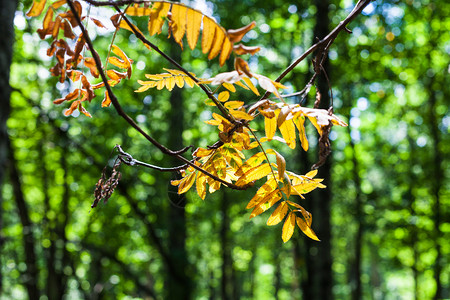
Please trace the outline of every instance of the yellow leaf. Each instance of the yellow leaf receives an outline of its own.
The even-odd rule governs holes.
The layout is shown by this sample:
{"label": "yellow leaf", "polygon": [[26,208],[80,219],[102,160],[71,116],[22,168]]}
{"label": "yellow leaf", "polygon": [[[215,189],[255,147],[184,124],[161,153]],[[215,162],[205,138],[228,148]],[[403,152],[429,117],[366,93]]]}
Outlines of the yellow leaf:
{"label": "yellow leaf", "polygon": [[152,36],[157,33],[159,34],[161,33],[161,29],[164,23],[164,17],[166,17],[169,11],[170,7],[171,4],[166,2],[156,2],[152,7],[149,18],[148,27],[149,32],[150,36]]}
{"label": "yellow leaf", "polygon": [[242,101],[229,101],[225,103],[224,106],[229,109],[237,109],[243,106],[244,104],[244,102]]}
{"label": "yellow leaf", "polygon": [[195,173],[196,172],[192,172],[181,180],[179,185],[178,188],[178,194],[182,194],[188,191],[192,186],[196,178]]}
{"label": "yellow leaf", "polygon": [[227,37],[225,37],[224,40],[222,47],[221,53],[219,58],[219,62],[220,66],[223,66],[226,61],[229,57],[233,49],[233,45]]}
{"label": "yellow leaf", "polygon": [[224,87],[228,90],[232,92],[236,92],[236,89],[233,84],[224,82],[222,85]]}
{"label": "yellow leaf", "polygon": [[186,20],[187,26],[187,30],[186,35],[189,46],[192,51],[195,47],[198,39],[201,26],[202,18],[203,15],[199,12],[195,10],[191,9],[188,9],[186,14],[187,22]]}
{"label": "yellow leaf", "polygon": [[265,132],[266,136],[269,141],[272,140],[275,134],[277,128],[276,123],[277,123],[277,119],[276,117],[270,118],[265,117],[264,119],[265,127]]}
{"label": "yellow leaf", "polygon": [[291,118],[290,120],[286,120],[279,128],[282,135],[287,144],[291,149],[295,149],[296,145],[295,125],[294,124]]}
{"label": "yellow leaf", "polygon": [[252,92],[258,96],[261,94],[259,92],[251,81],[250,78],[246,77],[243,77],[243,79],[246,84],[250,89]]}
{"label": "yellow leaf", "polygon": [[39,16],[42,12],[45,6],[46,2],[46,0],[34,0],[32,6],[28,12],[27,11],[26,16],[31,17],[35,17]]}
{"label": "yellow leaf", "polygon": [[238,119],[249,120],[253,120],[253,116],[250,115],[245,112],[237,110],[230,109],[229,111],[232,116]]}
{"label": "yellow leaf", "polygon": [[172,14],[172,18],[171,29],[173,33],[173,36],[175,40],[181,47],[183,46],[182,41],[182,39],[186,31],[186,18],[187,10],[186,6],[173,4],[171,12]]}
{"label": "yellow leaf", "polygon": [[294,232],[295,226],[295,221],[296,217],[294,213],[292,212],[290,212],[283,226],[282,233],[282,239],[285,244],[292,236]]}
{"label": "yellow leaf", "polygon": [[202,51],[204,54],[209,53],[213,44],[215,35],[216,27],[217,27],[215,22],[211,19],[210,18],[205,16],[203,19],[203,26],[202,41],[201,43],[202,47]]}
{"label": "yellow leaf", "polygon": [[166,87],[169,91],[173,91],[171,90],[173,89],[175,85],[175,81],[174,77],[169,77],[165,79],[165,83]]}
{"label": "yellow leaf", "polygon": [[270,226],[276,225],[281,222],[286,215],[288,211],[288,206],[286,202],[284,200],[275,210],[269,218],[267,222],[267,225]]}
{"label": "yellow leaf", "polygon": [[268,175],[271,171],[271,166],[269,163],[265,163],[258,166],[254,167],[249,170],[243,175],[240,177],[236,183],[236,185],[244,185],[248,183],[259,179],[263,177]]}
{"label": "yellow leaf", "polygon": [[286,105],[282,107],[279,114],[277,118],[277,126],[280,127],[284,122],[291,111],[291,108],[287,105]]}
{"label": "yellow leaf", "polygon": [[184,84],[183,76],[176,76],[175,79],[176,84],[179,88],[183,88]]}
{"label": "yellow leaf", "polygon": [[296,221],[298,226],[305,235],[306,235],[310,238],[317,241],[321,241],[319,239],[315,233],[311,228],[302,218],[298,217],[296,217]]}
{"label": "yellow leaf", "polygon": [[250,219],[264,212],[270,208],[282,198],[282,196],[278,189],[266,195],[259,202],[253,210],[250,216]]}
{"label": "yellow leaf", "polygon": [[275,179],[271,178],[265,184],[260,187],[255,195],[249,202],[246,207],[246,209],[249,209],[255,207],[265,196],[267,194],[274,192],[274,191],[277,186]]}
{"label": "yellow leaf", "polygon": [[126,11],[124,12],[130,16],[146,16],[152,13],[152,8],[148,7],[140,7],[138,6],[140,5],[136,4],[132,6],[130,6],[125,10]]}
{"label": "yellow leaf", "polygon": [[319,170],[313,170],[311,171],[304,175],[304,176],[309,178],[313,178],[317,175],[318,171]]}
{"label": "yellow leaf", "polygon": [[229,99],[230,95],[228,91],[225,91],[221,92],[218,96],[218,100],[221,102],[225,102]]}
{"label": "yellow leaf", "polygon": [[286,162],[283,156],[277,152],[275,150],[277,165],[278,173],[279,179],[280,179],[284,178],[284,176],[286,168]]}
{"label": "yellow leaf", "polygon": [[223,41],[226,37],[224,32],[222,28],[218,27],[217,27],[215,31],[215,33],[214,40],[209,53],[208,58],[210,60],[216,57],[222,49]]}
{"label": "yellow leaf", "polygon": [[294,122],[299,132],[299,137],[301,144],[301,145],[305,152],[306,151],[307,151],[309,147],[309,143],[306,136],[306,131],[304,125],[305,120],[304,116],[297,116],[299,117],[294,117]]}
{"label": "yellow leaf", "polygon": [[184,79],[187,85],[192,88],[195,84],[194,80],[191,78],[187,76],[185,76]]}
{"label": "yellow leaf", "polygon": [[199,196],[202,200],[204,200],[206,195],[206,181],[207,177],[204,173],[200,172],[199,171],[197,175],[196,186],[197,192]]}

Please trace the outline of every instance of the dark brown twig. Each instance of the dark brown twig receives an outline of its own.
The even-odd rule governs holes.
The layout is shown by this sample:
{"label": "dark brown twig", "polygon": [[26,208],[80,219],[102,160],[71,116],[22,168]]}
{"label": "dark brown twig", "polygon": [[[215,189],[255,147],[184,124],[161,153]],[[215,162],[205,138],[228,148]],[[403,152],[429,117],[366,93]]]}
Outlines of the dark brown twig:
{"label": "dark brown twig", "polygon": [[[346,27],[355,17],[359,15],[362,11],[372,0],[359,0],[352,11],[349,13],[350,14],[324,38],[313,45],[308,49],[301,55],[290,65],[285,69],[275,81],[279,82],[297,66],[301,62],[312,53],[322,47],[323,51],[327,51],[338,35],[342,31],[346,31],[348,32]],[[260,99],[267,99],[271,92],[266,92]]]}

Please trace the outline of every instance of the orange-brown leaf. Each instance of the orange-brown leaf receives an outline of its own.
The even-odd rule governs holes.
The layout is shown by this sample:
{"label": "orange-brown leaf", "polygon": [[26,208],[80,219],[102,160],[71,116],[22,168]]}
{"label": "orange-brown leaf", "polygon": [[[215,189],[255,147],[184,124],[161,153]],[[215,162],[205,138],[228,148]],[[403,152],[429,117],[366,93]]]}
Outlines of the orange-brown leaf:
{"label": "orange-brown leaf", "polygon": [[92,75],[93,76],[96,78],[100,77],[99,76],[99,72],[95,63],[95,62],[94,58],[90,57],[85,57],[84,60],[84,65],[88,68],[89,68]]}
{"label": "orange-brown leaf", "polygon": [[256,26],[256,22],[254,21],[249,24],[245,26],[238,29],[231,29],[227,31],[227,35],[231,42],[234,43],[239,42],[243,37],[246,33]]}
{"label": "orange-brown leaf", "polygon": [[26,14],[26,16],[31,17],[35,17],[39,16],[42,12],[45,6],[47,0],[34,0],[31,8],[30,9]]}
{"label": "orange-brown leaf", "polygon": [[242,59],[236,56],[234,64],[235,69],[240,75],[244,74],[248,76],[250,78],[254,77],[253,76],[250,70],[248,63]]}
{"label": "orange-brown leaf", "polygon": [[109,95],[108,91],[105,91],[105,97],[102,102],[102,107],[106,107],[110,106],[111,102],[111,99]]}
{"label": "orange-brown leaf", "polygon": [[257,46],[246,46],[242,44],[238,44],[233,46],[233,51],[238,55],[250,54],[253,55],[260,51],[261,48]]}

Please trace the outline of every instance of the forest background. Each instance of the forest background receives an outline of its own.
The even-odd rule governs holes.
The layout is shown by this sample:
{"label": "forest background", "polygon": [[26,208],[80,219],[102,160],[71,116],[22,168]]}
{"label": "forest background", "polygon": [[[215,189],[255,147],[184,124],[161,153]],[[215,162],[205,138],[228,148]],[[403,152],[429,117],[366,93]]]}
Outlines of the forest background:
{"label": "forest background", "polygon": [[[312,241],[298,231],[289,242],[283,243],[280,237],[281,226],[267,227],[264,215],[251,219],[245,206],[255,191],[220,190],[202,201],[193,191],[180,199],[170,182],[174,175],[140,168],[121,167],[122,179],[110,200],[91,211],[94,187],[105,165],[114,161],[113,146],[120,144],[137,158],[168,167],[173,164],[120,119],[112,108],[102,109],[97,101],[88,105],[93,118],[81,116],[65,117],[61,106],[51,103],[68,89],[51,77],[48,70],[53,64],[46,55],[48,43],[39,39],[35,29],[41,27],[41,20],[25,18],[32,1],[2,1],[0,5],[2,36],[1,46],[0,149],[1,218],[0,253],[0,299],[88,299],[450,299],[449,135],[450,59],[450,5],[445,1],[403,1],[374,1],[348,26],[352,33],[341,33],[330,49],[328,73],[333,90],[335,112],[350,124],[348,128],[332,128],[332,153],[328,163],[320,169],[319,176],[328,173],[326,191],[314,192],[300,203],[313,214],[313,227],[322,242]],[[252,70],[273,79],[319,37],[323,37],[344,19],[355,4],[348,0],[278,1],[191,1],[187,3],[214,17],[226,28],[238,28],[254,20],[257,26],[245,36],[245,44],[262,46],[260,53],[248,59]],[[211,109],[204,104],[205,95],[197,89],[133,93],[140,85],[131,81],[114,90],[125,110],[164,144],[175,145],[182,139],[183,145],[206,145],[217,139],[217,133],[203,122],[211,117]],[[192,72],[204,78],[233,69],[230,64],[219,68],[217,60],[208,61],[199,49],[181,52],[179,46],[160,35],[151,40]],[[135,60],[133,70],[137,78],[172,67],[158,55],[143,48],[132,34],[121,34],[115,42]],[[291,169],[301,174],[308,172],[317,158],[315,151],[290,150],[280,146]],[[283,82],[292,93],[304,87],[311,75],[311,59],[300,64]],[[109,47],[110,36],[99,31],[95,41],[96,48]],[[307,127],[312,149],[317,143],[312,129]],[[304,105],[312,107],[315,98],[311,92]]]}

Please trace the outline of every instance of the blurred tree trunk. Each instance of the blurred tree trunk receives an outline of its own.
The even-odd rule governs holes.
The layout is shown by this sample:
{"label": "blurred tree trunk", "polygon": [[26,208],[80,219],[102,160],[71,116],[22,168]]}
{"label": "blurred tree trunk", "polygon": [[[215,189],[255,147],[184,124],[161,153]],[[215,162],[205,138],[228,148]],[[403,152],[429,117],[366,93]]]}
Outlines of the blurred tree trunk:
{"label": "blurred tree trunk", "polygon": [[23,241],[26,269],[22,275],[23,282],[26,287],[29,300],[40,299],[40,294],[38,288],[38,273],[37,258],[35,250],[35,238],[33,232],[33,225],[30,218],[27,204],[24,197],[19,171],[17,166],[17,162],[14,156],[14,152],[10,140],[7,140],[8,144],[8,158],[9,163],[8,168],[10,172],[10,181],[13,188],[13,192],[19,216],[23,229]]}
{"label": "blurred tree trunk", "polygon": [[[6,124],[9,115],[10,107],[10,99],[11,89],[9,85],[10,65],[11,65],[14,39],[14,30],[13,21],[14,15],[17,5],[17,1],[11,0],[9,1],[0,1],[0,28],[2,28],[2,39],[0,39],[0,70],[2,70],[0,77],[0,207],[2,207],[2,186],[8,155],[7,153],[8,149],[7,142],[8,138]],[[0,295],[3,287],[3,277],[0,270]],[[3,246],[4,238],[2,233],[0,233],[0,250]],[[3,221],[2,214],[0,211],[0,228],[3,228]]]}
{"label": "blurred tree trunk", "polygon": [[[331,176],[331,157],[330,156],[319,170],[318,178],[324,178],[324,184],[328,187],[325,189],[319,189],[316,194],[316,199],[314,199],[312,213],[317,235],[321,239],[320,243],[309,241],[309,243],[313,242],[314,246],[310,251],[309,255],[313,256],[311,261],[313,265],[312,269],[313,273],[307,275],[312,277],[309,287],[311,289],[311,299],[316,299],[320,300],[333,299],[332,287],[333,285],[332,266],[331,247],[331,230],[330,217],[331,219],[330,208],[332,195]],[[326,36],[329,31],[329,10],[330,0],[316,0],[315,4],[317,8],[316,19],[316,24],[314,30],[314,36],[320,39]],[[330,105],[329,86],[326,78],[324,72],[330,77],[330,68],[328,59],[324,59],[322,74],[317,79],[317,87],[322,95],[319,108],[327,109]]]}
{"label": "blurred tree trunk", "polygon": [[221,289],[221,299],[225,300],[229,299],[233,299],[233,279],[232,281],[233,266],[231,252],[231,247],[228,235],[230,228],[229,208],[231,199],[230,199],[226,190],[222,194],[222,201],[221,206],[222,220],[221,224],[220,235],[222,254],[222,263],[221,270],[222,268]]}
{"label": "blurred tree trunk", "polygon": [[361,180],[359,173],[360,169],[354,142],[351,136],[351,132],[350,127],[347,127],[350,142],[350,146],[352,150],[352,160],[353,164],[352,175],[352,181],[354,182],[356,193],[354,201],[355,201],[354,212],[354,218],[357,224],[357,230],[355,239],[354,244],[354,255],[351,259],[352,261],[350,281],[352,292],[351,296],[353,300],[357,300],[362,299],[361,269],[363,239],[364,223],[364,216],[362,207],[363,205],[362,201]]}
{"label": "blurred tree trunk", "polygon": [[[167,299],[191,299],[192,280],[188,275],[189,263],[187,258],[186,245],[186,210],[185,212],[186,199],[185,194],[179,195],[177,192],[177,187],[172,187],[169,182],[169,197],[170,201],[168,218],[169,236],[168,242],[170,251],[168,252],[172,263],[177,267],[169,271],[167,281]],[[184,120],[183,97],[180,88],[175,88],[171,91],[170,98],[171,109],[168,115],[169,128],[168,135],[168,148],[176,150],[183,148],[183,140],[182,135],[184,128]],[[173,41],[168,54],[176,61],[181,62],[181,51]],[[171,166],[179,165],[180,161],[172,157],[168,159]]]}
{"label": "blurred tree trunk", "polygon": [[442,266],[442,253],[441,244],[443,235],[441,229],[441,208],[440,189],[444,184],[443,180],[444,176],[444,171],[442,166],[443,156],[439,148],[441,139],[440,134],[440,130],[438,124],[438,117],[436,112],[437,98],[435,89],[430,85],[434,82],[430,80],[430,84],[427,90],[431,92],[429,100],[429,118],[428,122],[432,139],[432,154],[433,160],[432,167],[431,181],[431,192],[434,199],[433,208],[434,234],[434,238],[436,250],[436,257],[434,265],[434,276],[436,284],[436,291],[433,299],[442,299],[442,284],[441,280]]}

